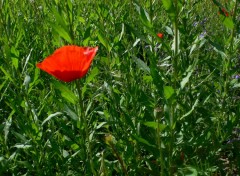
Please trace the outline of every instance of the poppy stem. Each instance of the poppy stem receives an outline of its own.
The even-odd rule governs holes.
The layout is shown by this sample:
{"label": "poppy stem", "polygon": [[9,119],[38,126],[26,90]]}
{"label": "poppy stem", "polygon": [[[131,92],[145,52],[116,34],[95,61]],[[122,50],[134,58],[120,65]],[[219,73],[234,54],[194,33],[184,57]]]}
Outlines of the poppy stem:
{"label": "poppy stem", "polygon": [[[88,125],[85,112],[83,101],[82,95],[81,86],[80,80],[77,80],[76,83],[76,87],[78,92],[79,100],[80,109],[81,113],[80,116],[80,120],[83,125],[85,131],[84,140],[86,144],[86,147],[83,147],[87,150],[85,152],[89,154],[87,157],[88,157],[90,164],[91,170],[94,176],[98,175],[97,174],[95,170],[94,171],[94,167],[92,157],[92,153],[91,142],[89,138],[90,134],[89,133]],[[88,153],[87,151],[88,149]]]}

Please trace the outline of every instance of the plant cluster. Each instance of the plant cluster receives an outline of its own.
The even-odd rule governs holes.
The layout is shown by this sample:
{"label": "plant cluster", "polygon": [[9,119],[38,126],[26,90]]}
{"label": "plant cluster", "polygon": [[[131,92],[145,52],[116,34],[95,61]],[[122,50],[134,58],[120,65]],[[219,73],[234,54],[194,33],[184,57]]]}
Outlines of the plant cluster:
{"label": "plant cluster", "polygon": [[160,1],[128,0],[115,1],[111,0],[67,0],[63,1],[57,0],[6,0],[0,2],[0,175],[108,175],[162,175],[237,175],[240,171],[240,90],[240,70],[240,0],[164,0]]}

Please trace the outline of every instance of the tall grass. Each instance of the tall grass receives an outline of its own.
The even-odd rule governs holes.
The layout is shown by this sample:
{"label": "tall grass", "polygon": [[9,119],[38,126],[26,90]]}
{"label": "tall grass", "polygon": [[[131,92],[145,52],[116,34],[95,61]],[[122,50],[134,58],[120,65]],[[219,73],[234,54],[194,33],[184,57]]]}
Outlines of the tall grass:
{"label": "tall grass", "polygon": [[[190,1],[175,0],[149,1],[136,0],[108,1],[62,1],[6,0],[0,2],[0,150],[0,175],[195,175],[234,175],[240,172],[240,131],[239,120],[240,114],[239,93],[239,36],[239,1],[194,0]],[[77,84],[61,82],[36,68],[36,63],[53,53],[56,48],[70,44],[85,46],[99,46],[99,51],[86,77],[80,80]],[[229,12],[228,18],[221,11],[222,7]],[[156,33],[162,33],[165,37],[159,38]]]}

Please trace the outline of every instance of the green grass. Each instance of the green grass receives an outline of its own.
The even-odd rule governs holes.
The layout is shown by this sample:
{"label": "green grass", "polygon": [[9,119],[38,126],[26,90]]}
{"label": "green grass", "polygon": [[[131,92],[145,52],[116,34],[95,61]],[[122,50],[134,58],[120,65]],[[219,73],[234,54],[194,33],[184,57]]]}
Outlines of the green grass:
{"label": "green grass", "polygon": [[[239,79],[235,76],[239,75],[240,57],[239,0],[227,1],[191,0],[193,1],[167,0],[146,2],[142,0],[103,1],[89,0],[82,1],[68,0],[64,1],[28,0],[6,0],[0,2],[0,147],[0,175],[150,175],[207,175],[233,175],[240,172],[240,126]],[[80,46],[99,46],[98,52],[87,75],[76,84],[61,82],[37,68],[36,64],[54,52],[55,49],[67,44],[74,44]],[[230,17],[217,13],[222,6],[229,11]],[[164,33],[163,39],[157,38],[157,33]]]}

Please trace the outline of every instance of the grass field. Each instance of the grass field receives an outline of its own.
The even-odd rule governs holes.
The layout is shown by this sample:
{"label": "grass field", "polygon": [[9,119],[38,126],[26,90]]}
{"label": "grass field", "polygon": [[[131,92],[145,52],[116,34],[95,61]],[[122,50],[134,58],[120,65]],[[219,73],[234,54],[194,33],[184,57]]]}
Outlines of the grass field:
{"label": "grass field", "polygon": [[[237,176],[240,172],[240,27],[240,0],[118,0],[64,0],[1,0],[0,5],[0,175],[28,176],[37,175],[79,175],[110,176],[114,175],[137,176],[170,176],[175,175],[202,176]],[[59,48],[66,45],[73,45],[99,48],[86,75],[81,79],[66,83],[59,80],[36,67],[37,63],[41,62]]]}

